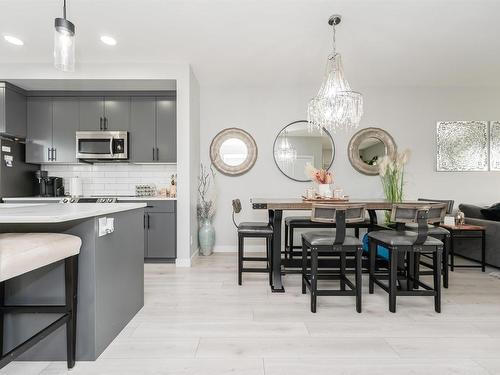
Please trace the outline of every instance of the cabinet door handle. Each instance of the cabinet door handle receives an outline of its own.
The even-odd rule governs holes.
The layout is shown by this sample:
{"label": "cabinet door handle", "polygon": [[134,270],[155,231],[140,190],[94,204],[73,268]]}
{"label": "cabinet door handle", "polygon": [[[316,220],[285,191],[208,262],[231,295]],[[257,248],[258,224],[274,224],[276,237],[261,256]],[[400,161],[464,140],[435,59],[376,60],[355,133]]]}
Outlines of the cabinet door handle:
{"label": "cabinet door handle", "polygon": [[51,160],[56,161],[57,159],[57,149],[55,148],[51,149],[53,150],[53,159]]}
{"label": "cabinet door handle", "polygon": [[100,129],[102,132],[103,128],[103,119],[104,118],[100,117]]}
{"label": "cabinet door handle", "polygon": [[108,124],[107,126],[108,120],[105,116],[104,118],[104,130],[108,130]]}
{"label": "cabinet door handle", "polygon": [[51,161],[51,148],[48,148],[48,161]]}
{"label": "cabinet door handle", "polygon": [[156,151],[156,160],[159,161],[159,149],[157,146]]}
{"label": "cabinet door handle", "polygon": [[144,214],[143,219],[143,226],[145,230],[146,228],[146,222],[147,218],[146,220],[147,214]]}
{"label": "cabinet door handle", "polygon": [[150,216],[148,213],[147,218],[147,228],[150,229]]}
{"label": "cabinet door handle", "polygon": [[153,146],[152,151],[153,151],[152,158],[153,162],[155,159],[155,149]]}

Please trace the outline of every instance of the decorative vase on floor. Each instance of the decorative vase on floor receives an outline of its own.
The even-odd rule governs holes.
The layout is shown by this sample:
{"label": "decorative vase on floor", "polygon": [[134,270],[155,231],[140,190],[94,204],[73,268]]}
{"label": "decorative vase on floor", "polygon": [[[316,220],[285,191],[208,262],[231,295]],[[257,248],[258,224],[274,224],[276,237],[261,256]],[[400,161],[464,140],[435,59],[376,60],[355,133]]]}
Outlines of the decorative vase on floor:
{"label": "decorative vase on floor", "polygon": [[318,184],[318,192],[321,197],[327,197],[331,196],[330,184]]}
{"label": "decorative vase on floor", "polygon": [[205,219],[201,221],[199,229],[198,237],[201,255],[205,256],[212,255],[213,249],[215,242],[215,230],[210,220],[209,219]]}

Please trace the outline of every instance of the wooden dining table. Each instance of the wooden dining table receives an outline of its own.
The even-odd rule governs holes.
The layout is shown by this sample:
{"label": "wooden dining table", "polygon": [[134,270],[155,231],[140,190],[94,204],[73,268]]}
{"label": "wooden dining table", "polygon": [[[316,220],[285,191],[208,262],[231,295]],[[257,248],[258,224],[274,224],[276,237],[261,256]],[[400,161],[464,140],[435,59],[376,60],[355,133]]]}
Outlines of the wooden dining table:
{"label": "wooden dining table", "polygon": [[[272,273],[271,288],[272,292],[282,293],[285,292],[282,280],[281,233],[282,227],[283,211],[304,211],[311,210],[313,202],[305,200],[301,198],[251,198],[252,208],[258,210],[268,210],[269,222],[273,227],[272,266]],[[376,211],[381,210],[387,211],[392,209],[393,203],[383,199],[350,199],[347,201],[332,201],[332,204],[344,204],[349,203],[364,204],[369,215],[371,227],[377,225],[377,216]],[[407,200],[400,203],[406,203],[426,207],[431,206],[433,202],[425,201]],[[442,204],[437,201],[436,204]]]}

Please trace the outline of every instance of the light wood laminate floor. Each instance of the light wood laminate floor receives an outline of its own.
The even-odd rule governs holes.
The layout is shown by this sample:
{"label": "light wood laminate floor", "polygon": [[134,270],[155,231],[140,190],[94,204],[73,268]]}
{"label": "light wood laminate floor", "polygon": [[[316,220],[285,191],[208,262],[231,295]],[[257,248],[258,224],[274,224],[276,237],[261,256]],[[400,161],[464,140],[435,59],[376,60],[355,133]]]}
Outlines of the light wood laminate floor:
{"label": "light wood laminate floor", "polygon": [[[271,294],[265,274],[244,274],[243,286],[237,286],[236,254],[216,254],[209,257],[199,257],[191,269],[177,268],[172,265],[146,264],[145,306],[96,362],[78,362],[70,374],[121,374],[272,375],[313,374],[317,375],[350,374],[500,374],[500,280],[476,269],[460,269],[451,273],[450,288],[444,291],[442,315],[434,313],[432,297],[398,297],[397,314],[388,313],[388,295],[377,287],[374,295],[369,296],[364,275],[363,314],[355,313],[354,297],[319,297],[317,315],[309,312],[309,295],[301,295],[299,274],[284,276],[285,294]],[[36,374],[53,375],[68,373],[64,362],[14,362],[2,370],[0,374]]]}

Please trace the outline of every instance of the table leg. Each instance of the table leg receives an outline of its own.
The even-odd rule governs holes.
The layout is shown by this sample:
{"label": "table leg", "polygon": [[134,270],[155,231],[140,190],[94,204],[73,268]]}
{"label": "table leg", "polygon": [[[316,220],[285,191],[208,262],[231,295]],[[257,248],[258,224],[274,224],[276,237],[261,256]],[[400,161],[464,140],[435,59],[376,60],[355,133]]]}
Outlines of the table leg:
{"label": "table leg", "polygon": [[444,288],[448,288],[449,278],[449,259],[450,245],[451,239],[450,241],[450,236],[446,236],[444,239],[445,243],[444,243],[443,264],[443,284]]}
{"label": "table leg", "polygon": [[272,283],[271,288],[272,292],[279,292],[283,293],[285,290],[282,284],[281,269],[281,237],[282,215],[282,210],[269,210],[269,219],[273,226],[273,238],[272,261]]}
{"label": "table leg", "polygon": [[450,259],[450,269],[453,273],[454,271],[454,247],[455,241],[453,233],[453,231],[450,231],[450,247],[449,251]]}
{"label": "table leg", "polygon": [[370,220],[370,228],[367,230],[369,231],[373,230],[374,226],[377,225],[377,215],[375,210],[368,210],[368,212]]}
{"label": "table leg", "polygon": [[484,229],[482,232],[481,230],[482,236],[482,256],[481,260],[482,272],[485,272],[486,260],[486,237]]}

